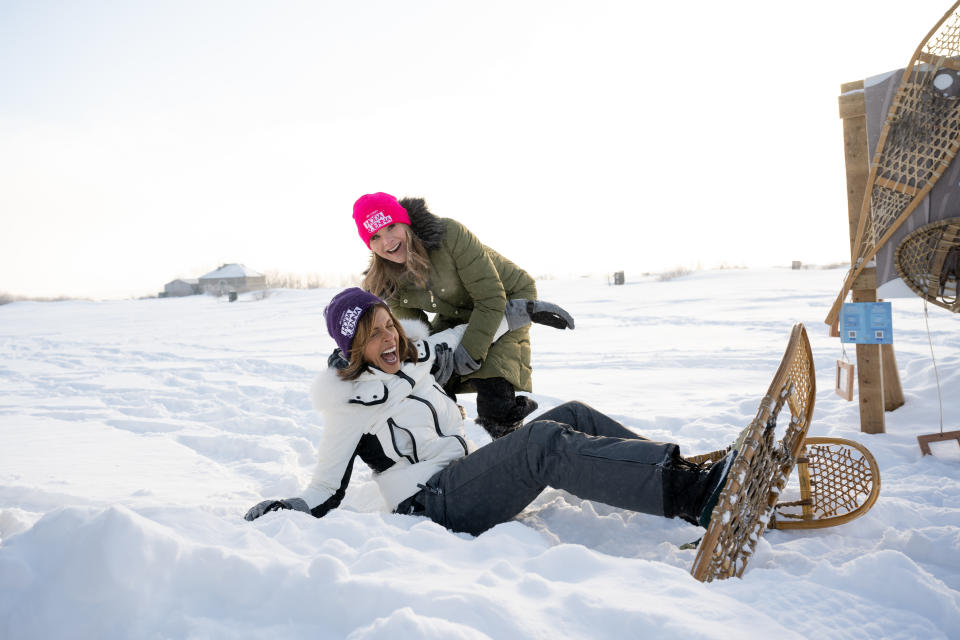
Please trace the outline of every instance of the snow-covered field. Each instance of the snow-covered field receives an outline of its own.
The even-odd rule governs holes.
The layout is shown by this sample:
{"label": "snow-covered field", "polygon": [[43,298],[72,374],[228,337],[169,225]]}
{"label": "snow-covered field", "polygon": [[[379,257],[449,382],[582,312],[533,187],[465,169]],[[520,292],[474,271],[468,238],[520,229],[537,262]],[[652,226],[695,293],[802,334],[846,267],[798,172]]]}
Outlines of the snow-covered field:
{"label": "snow-covered field", "polygon": [[[939,430],[937,385],[919,298],[894,299],[895,348],[907,404],[886,416],[887,434],[860,434],[857,405],[833,393],[834,364],[842,349],[822,321],[841,283],[844,271],[771,269],[698,272],[668,281],[636,277],[617,287],[595,278],[539,281],[541,298],[563,304],[578,320],[575,332],[534,327],[534,395],[543,410],[570,398],[586,401],[649,437],[679,442],[688,455],[720,448],[753,418],[796,321],[808,326],[820,387],[810,434],[854,439],[866,445],[880,462],[883,490],[871,512],[844,526],[807,532],[767,531],[742,578],[701,585],[688,574],[695,551],[679,549],[703,531],[679,521],[623,512],[548,489],[519,519],[476,537],[448,532],[426,519],[385,513],[367,469],[358,464],[344,507],[319,520],[298,512],[271,513],[251,524],[242,519],[247,507],[266,497],[294,497],[310,475],[323,420],[309,407],[308,386],[334,344],[323,331],[322,309],[335,290],[275,291],[262,300],[243,295],[235,304],[209,297],[98,302],[16,303],[0,307],[0,638],[668,638],[960,638],[960,449],[955,442],[935,446],[935,456],[921,457],[915,436]],[[944,429],[960,429],[960,318],[931,306],[930,325],[943,392]],[[470,421],[467,433],[480,445],[487,437]],[[470,416],[475,414],[474,396],[460,396]]]}

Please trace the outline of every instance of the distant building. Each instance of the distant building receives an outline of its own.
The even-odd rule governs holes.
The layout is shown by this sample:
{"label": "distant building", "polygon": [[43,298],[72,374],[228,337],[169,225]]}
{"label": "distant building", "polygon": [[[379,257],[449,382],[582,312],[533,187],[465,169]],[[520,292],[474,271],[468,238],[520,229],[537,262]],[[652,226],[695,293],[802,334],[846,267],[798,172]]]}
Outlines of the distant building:
{"label": "distant building", "polygon": [[198,280],[200,290],[204,293],[216,295],[223,295],[267,288],[265,275],[248,268],[244,264],[233,264],[225,264],[213,271],[202,276]]}
{"label": "distant building", "polygon": [[164,285],[164,290],[160,297],[176,297],[194,295],[200,293],[199,283],[198,279],[176,279]]}

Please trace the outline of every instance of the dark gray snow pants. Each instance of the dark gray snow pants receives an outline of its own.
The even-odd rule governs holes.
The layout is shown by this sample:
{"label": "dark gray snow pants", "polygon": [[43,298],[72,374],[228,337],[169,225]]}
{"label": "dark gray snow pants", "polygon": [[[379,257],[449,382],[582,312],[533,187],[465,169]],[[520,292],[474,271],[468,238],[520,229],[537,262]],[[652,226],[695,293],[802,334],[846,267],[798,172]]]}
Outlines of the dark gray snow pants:
{"label": "dark gray snow pants", "polygon": [[665,464],[679,456],[677,444],[655,442],[642,438],[611,418],[580,402],[567,402],[539,416],[536,420],[456,461],[432,477],[424,489],[412,498],[423,507],[423,515],[449,529],[476,535],[517,515],[548,486],[612,506],[655,515],[664,515],[663,469]]}

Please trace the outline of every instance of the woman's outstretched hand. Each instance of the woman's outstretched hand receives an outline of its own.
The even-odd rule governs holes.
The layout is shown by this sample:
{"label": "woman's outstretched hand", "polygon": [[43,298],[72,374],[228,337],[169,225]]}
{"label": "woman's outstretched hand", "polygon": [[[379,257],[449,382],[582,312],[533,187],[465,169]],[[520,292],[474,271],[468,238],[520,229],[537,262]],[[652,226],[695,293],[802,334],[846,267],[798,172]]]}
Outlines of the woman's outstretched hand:
{"label": "woman's outstretched hand", "polygon": [[435,360],[431,372],[434,376],[438,384],[442,386],[448,382],[453,373],[455,364],[454,359],[454,351],[445,343],[440,343],[434,346]]}
{"label": "woman's outstretched hand", "polygon": [[568,312],[556,304],[538,300],[514,299],[506,301],[505,315],[510,331],[527,325],[532,322],[549,326],[559,329],[574,329],[574,320]]}
{"label": "woman's outstretched hand", "polygon": [[442,386],[446,384],[454,373],[464,376],[477,371],[481,366],[480,362],[473,360],[462,344],[452,349],[445,343],[439,343],[434,347],[435,355],[435,361],[430,371],[438,383]]}
{"label": "woman's outstretched hand", "polygon": [[310,513],[310,510],[306,502],[300,498],[290,498],[281,500],[264,500],[248,510],[244,517],[248,521],[252,521],[269,512],[285,509],[291,509]]}

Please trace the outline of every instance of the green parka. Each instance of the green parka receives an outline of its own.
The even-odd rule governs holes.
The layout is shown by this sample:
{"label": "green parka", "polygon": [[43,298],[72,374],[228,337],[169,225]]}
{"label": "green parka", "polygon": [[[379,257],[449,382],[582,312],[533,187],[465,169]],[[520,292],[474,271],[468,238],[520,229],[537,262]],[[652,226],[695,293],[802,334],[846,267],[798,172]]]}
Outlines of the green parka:
{"label": "green parka", "polygon": [[[405,198],[398,201],[407,211],[411,221],[411,229],[428,251],[431,267],[427,288],[404,286],[386,302],[398,318],[411,318],[429,322],[426,313],[436,314],[430,325],[430,334],[467,321],[468,326],[461,343],[472,358],[483,363],[478,371],[462,379],[503,377],[519,391],[532,391],[529,327],[510,331],[491,346],[492,338],[501,321],[507,299],[537,299],[535,280],[525,271],[482,243],[465,227],[453,219],[437,217],[429,212],[422,198]],[[454,391],[473,391],[472,387],[464,384]]]}

